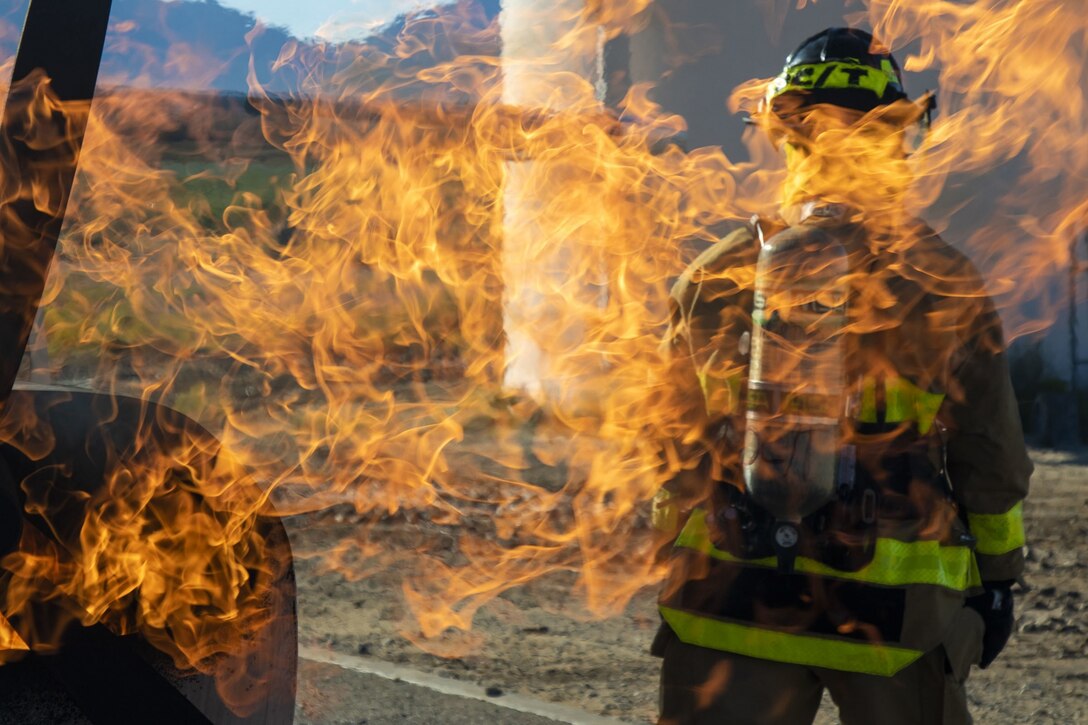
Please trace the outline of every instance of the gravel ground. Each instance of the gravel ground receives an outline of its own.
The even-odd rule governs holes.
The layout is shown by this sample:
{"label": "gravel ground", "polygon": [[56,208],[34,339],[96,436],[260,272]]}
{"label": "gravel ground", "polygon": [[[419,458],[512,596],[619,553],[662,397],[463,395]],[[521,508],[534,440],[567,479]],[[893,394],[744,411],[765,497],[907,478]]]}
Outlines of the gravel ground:
{"label": "gravel ground", "polygon": [[[404,611],[398,577],[383,572],[356,582],[323,570],[313,561],[298,561],[300,644],[401,665],[508,693],[518,693],[633,723],[653,722],[656,710],[658,662],[647,653],[657,622],[653,591],[644,591],[633,599],[622,616],[595,622],[568,606],[570,580],[558,575],[512,591],[480,610],[474,622],[481,643],[472,653],[446,658],[427,654],[398,633]],[[969,696],[977,723],[1088,723],[1088,577],[1084,576],[1088,561],[1088,455],[1035,451],[1036,471],[1031,495],[1025,509],[1029,547],[1025,588],[1017,597],[1018,632],[1001,658],[987,671],[975,670],[969,682]],[[384,702],[365,718],[366,723],[404,722],[471,723],[478,714],[449,708],[447,697],[427,704],[426,695],[406,694],[381,682],[353,697],[342,680],[353,679],[331,666],[305,662],[300,670],[299,704],[296,721],[301,724],[357,722],[358,701]],[[318,551],[354,534],[359,524],[344,513],[329,513],[288,522],[297,548]],[[826,700],[816,723],[836,723],[833,709]],[[391,536],[417,525],[403,520],[387,522]],[[521,722],[500,717],[492,722]]]}

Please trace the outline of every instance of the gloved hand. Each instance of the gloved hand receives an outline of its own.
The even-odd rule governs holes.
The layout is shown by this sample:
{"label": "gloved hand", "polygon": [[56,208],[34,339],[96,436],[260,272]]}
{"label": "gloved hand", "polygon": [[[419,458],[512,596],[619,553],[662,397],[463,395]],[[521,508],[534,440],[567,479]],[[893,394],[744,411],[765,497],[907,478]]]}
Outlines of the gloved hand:
{"label": "gloved hand", "polygon": [[1002,581],[998,582],[984,582],[985,593],[967,598],[965,604],[979,613],[984,621],[985,627],[981,660],[979,664],[980,668],[985,669],[993,662],[1008,642],[1014,627],[1014,609],[1013,596],[1011,591],[1012,581]]}

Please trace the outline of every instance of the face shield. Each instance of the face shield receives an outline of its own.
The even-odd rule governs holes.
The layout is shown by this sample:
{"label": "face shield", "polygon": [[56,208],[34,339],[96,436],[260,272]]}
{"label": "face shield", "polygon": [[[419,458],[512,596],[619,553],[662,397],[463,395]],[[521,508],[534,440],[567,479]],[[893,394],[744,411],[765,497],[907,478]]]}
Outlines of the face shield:
{"label": "face shield", "polygon": [[863,208],[883,209],[896,204],[912,181],[911,169],[907,161],[923,140],[934,104],[929,93],[914,102],[896,89],[896,98],[887,103],[875,103],[877,86],[871,89],[845,86],[856,76],[839,68],[828,77],[826,71],[815,77],[817,81],[826,75],[825,86],[842,81],[837,87],[801,88],[787,71],[772,83],[752,119],[784,155],[787,173],[783,197],[783,216],[792,218],[790,207],[816,198]]}

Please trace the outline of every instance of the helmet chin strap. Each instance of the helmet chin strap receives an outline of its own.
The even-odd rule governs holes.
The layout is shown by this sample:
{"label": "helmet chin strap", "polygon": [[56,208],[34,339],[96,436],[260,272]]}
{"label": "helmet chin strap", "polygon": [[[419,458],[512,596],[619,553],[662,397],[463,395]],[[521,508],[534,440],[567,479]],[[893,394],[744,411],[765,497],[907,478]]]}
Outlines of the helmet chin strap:
{"label": "helmet chin strap", "polygon": [[929,133],[932,127],[933,114],[937,109],[937,102],[935,94],[928,90],[913,103],[920,109],[920,114],[916,123],[920,130],[919,136],[916,142],[916,148],[907,153],[912,155],[917,148]]}
{"label": "helmet chin strap", "polygon": [[936,96],[932,91],[926,90],[922,96],[915,103],[923,108],[922,113],[921,122],[924,132],[928,133],[932,125],[932,117],[938,106]]}

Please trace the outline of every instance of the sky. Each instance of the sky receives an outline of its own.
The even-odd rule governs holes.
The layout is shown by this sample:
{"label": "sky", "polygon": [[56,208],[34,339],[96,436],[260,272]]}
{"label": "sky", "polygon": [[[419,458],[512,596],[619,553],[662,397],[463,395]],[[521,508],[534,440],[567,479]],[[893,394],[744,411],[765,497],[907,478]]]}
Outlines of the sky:
{"label": "sky", "polygon": [[420,0],[306,0],[302,3],[298,0],[219,0],[219,4],[253,14],[267,24],[285,27],[294,35],[301,38],[317,36],[330,40],[341,40],[368,35],[371,31],[391,21],[398,15],[410,10],[435,4]]}

